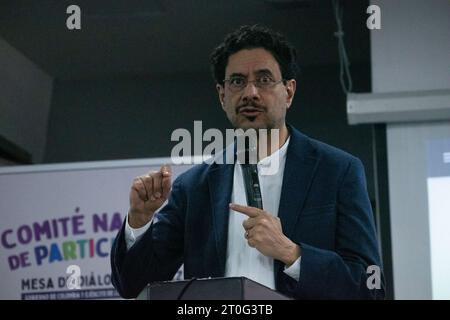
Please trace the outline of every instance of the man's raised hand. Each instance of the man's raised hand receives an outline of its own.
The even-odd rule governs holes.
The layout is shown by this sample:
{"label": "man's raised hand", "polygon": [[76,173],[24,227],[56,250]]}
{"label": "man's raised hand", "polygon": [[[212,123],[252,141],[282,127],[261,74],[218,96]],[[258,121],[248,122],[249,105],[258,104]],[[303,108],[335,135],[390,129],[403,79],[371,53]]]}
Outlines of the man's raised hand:
{"label": "man's raised hand", "polygon": [[136,177],[133,181],[130,192],[130,206],[128,220],[129,223],[132,228],[139,228],[143,226],[151,220],[156,210],[158,210],[167,199],[169,195],[171,186],[171,178],[172,174],[170,165],[162,165],[159,171],[151,171],[145,175]]}

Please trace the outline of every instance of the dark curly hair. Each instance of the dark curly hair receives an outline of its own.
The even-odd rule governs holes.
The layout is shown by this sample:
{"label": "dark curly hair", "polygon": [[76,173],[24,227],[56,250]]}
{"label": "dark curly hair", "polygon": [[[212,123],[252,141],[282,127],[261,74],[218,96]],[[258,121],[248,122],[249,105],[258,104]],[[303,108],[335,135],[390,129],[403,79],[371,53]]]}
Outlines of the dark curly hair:
{"label": "dark curly hair", "polygon": [[223,42],[215,48],[210,57],[213,76],[217,84],[223,85],[223,81],[225,77],[225,71],[228,61],[229,56],[243,49],[262,48],[270,52],[278,63],[280,68],[283,79],[287,80],[296,78],[297,70],[297,57],[296,50],[286,39],[283,35],[268,28],[258,25],[254,25],[250,26],[244,25],[226,36]]}

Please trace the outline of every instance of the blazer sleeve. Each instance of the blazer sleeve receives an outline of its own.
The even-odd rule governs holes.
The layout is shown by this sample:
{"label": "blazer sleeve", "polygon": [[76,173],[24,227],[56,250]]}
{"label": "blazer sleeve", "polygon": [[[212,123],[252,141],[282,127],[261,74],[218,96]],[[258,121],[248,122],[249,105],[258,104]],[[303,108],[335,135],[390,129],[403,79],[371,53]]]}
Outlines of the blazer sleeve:
{"label": "blazer sleeve", "polygon": [[122,297],[127,298],[133,298],[137,297],[147,284],[154,281],[171,280],[182,263],[184,240],[184,224],[185,198],[180,177],[174,181],[168,202],[158,213],[155,220],[139,241],[138,241],[127,251],[125,240],[125,221],[112,246],[111,255],[112,283]]}
{"label": "blazer sleeve", "polygon": [[371,265],[381,266],[372,211],[366,188],[366,183],[363,166],[360,160],[352,157],[345,171],[337,194],[337,210],[335,242],[335,251],[321,249],[304,243],[300,243],[302,255],[299,282],[285,274],[280,274],[284,289],[297,299],[384,299],[384,286],[382,274],[379,274],[381,283],[381,289],[368,289],[367,280],[371,273],[367,274],[367,267]]}

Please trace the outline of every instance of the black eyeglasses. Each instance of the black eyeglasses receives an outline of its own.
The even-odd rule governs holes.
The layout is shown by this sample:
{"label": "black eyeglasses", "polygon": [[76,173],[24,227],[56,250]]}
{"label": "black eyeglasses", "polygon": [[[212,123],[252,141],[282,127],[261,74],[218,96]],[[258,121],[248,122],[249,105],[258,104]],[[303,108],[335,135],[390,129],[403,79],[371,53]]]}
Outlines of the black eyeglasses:
{"label": "black eyeglasses", "polygon": [[282,80],[277,81],[272,78],[268,76],[262,76],[250,81],[246,77],[238,76],[234,76],[227,79],[224,79],[223,82],[228,84],[229,91],[237,92],[242,90],[247,87],[248,83],[252,82],[257,88],[265,90],[270,89],[280,83],[284,83],[287,81],[284,79],[280,79]]}

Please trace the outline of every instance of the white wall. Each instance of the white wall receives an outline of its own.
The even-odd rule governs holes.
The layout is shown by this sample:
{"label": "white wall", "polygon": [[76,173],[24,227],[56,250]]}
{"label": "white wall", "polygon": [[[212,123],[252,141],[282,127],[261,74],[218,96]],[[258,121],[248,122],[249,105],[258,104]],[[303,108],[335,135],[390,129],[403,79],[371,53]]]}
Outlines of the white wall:
{"label": "white wall", "polygon": [[[381,7],[381,30],[371,30],[372,78],[372,91],[377,93],[405,91],[417,91],[450,88],[450,0],[372,0],[371,3]],[[426,181],[422,172],[423,164],[417,157],[411,156],[414,152],[422,154],[422,148],[425,143],[417,134],[423,131],[428,133],[428,126],[432,131],[434,126],[444,126],[441,132],[449,132],[446,124],[420,123],[387,124],[389,182],[394,288],[395,299],[432,299],[428,214],[426,194]]]}
{"label": "white wall", "polygon": [[38,163],[42,161],[44,155],[46,140],[48,115],[50,107],[53,83],[53,79],[20,52],[6,42],[4,39],[0,38],[0,134],[9,140],[32,154],[32,159],[34,163]]}

